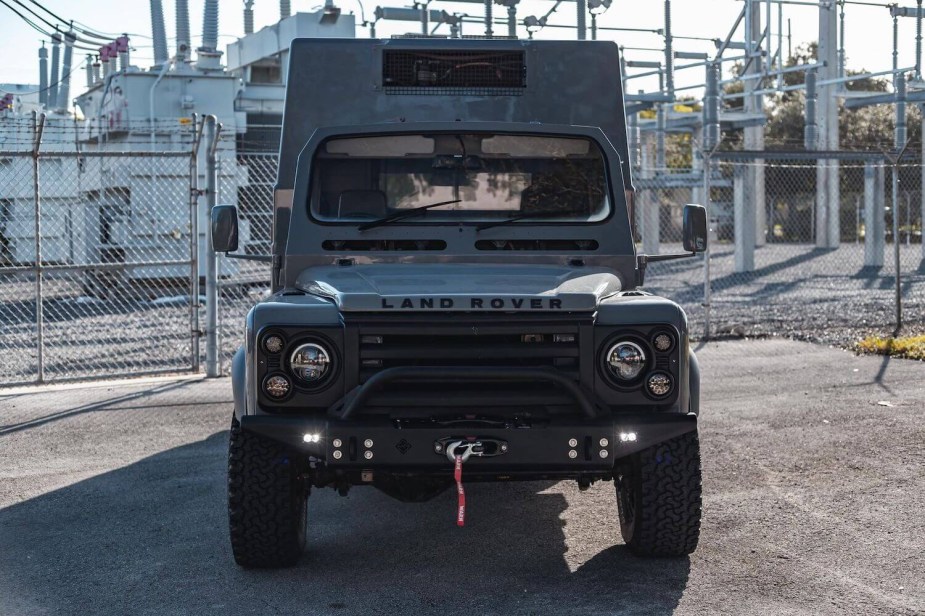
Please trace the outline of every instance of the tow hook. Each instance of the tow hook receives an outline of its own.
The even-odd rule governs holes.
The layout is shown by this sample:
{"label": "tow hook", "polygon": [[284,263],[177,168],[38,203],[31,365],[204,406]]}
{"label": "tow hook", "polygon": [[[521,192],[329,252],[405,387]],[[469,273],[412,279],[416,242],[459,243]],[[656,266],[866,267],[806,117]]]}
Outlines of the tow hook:
{"label": "tow hook", "polygon": [[508,443],[504,440],[492,438],[472,439],[444,438],[434,442],[434,449],[435,453],[446,456],[453,463],[457,456],[461,456],[463,463],[473,456],[482,457],[493,457],[505,454],[508,450]]}

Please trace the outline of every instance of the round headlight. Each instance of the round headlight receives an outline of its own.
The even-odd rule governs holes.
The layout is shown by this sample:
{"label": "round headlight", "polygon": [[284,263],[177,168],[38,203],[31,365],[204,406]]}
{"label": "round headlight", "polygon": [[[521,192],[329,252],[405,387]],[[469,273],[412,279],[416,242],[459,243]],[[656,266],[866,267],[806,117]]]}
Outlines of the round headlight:
{"label": "round headlight", "polygon": [[291,357],[290,364],[293,374],[302,381],[308,384],[316,384],[322,381],[331,369],[331,355],[324,347],[315,343],[305,343],[296,348]]}
{"label": "round headlight", "polygon": [[646,361],[646,357],[644,352],[640,346],[635,343],[627,341],[622,341],[611,347],[606,356],[606,362],[613,376],[621,380],[630,381],[638,377],[644,369]]}
{"label": "round headlight", "polygon": [[291,385],[288,379],[281,375],[275,375],[268,378],[264,381],[264,390],[268,396],[277,399],[281,399],[288,395],[291,388]]}
{"label": "round headlight", "polygon": [[647,380],[647,388],[652,395],[660,397],[666,395],[670,392],[672,383],[670,376],[664,373],[653,373]]}

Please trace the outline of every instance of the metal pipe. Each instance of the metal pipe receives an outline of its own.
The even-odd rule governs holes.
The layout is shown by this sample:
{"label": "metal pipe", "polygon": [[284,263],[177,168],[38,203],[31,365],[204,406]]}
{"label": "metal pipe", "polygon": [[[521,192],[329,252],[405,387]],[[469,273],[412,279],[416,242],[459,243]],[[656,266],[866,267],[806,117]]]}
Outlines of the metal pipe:
{"label": "metal pipe", "polygon": [[895,118],[894,141],[895,147],[900,148],[904,147],[907,139],[906,100],[906,80],[904,74],[900,73],[894,77],[895,99]]}
{"label": "metal pipe", "polygon": [[705,90],[703,104],[703,150],[713,151],[721,141],[721,132],[719,115],[720,111],[719,80],[719,63],[714,63],[707,66]]}
{"label": "metal pipe", "polygon": [[159,73],[155,81],[152,85],[149,91],[149,120],[151,132],[150,139],[151,149],[153,150],[155,145],[156,131],[156,125],[154,96],[155,90],[158,85],[172,65],[172,61],[165,61],[162,65]]}
{"label": "metal pipe", "polygon": [[429,0],[428,0],[419,5],[419,10],[422,32],[422,34],[427,35],[429,30],[428,19],[428,8]]}
{"label": "metal pipe", "polygon": [[508,37],[517,38],[517,17],[516,2],[512,2],[507,6],[508,20]]}
{"label": "metal pipe", "polygon": [[591,15],[591,24],[590,28],[591,36],[591,40],[597,41],[597,15],[592,12]]}
{"label": "metal pipe", "polygon": [[783,40],[783,5],[778,4],[778,32],[777,65],[777,87],[780,88],[783,86],[783,78],[782,74],[783,64],[782,52]]}
{"label": "metal pipe", "polygon": [[816,104],[817,102],[817,79],[815,71],[807,71],[805,78],[805,107],[804,130],[804,147],[808,150],[813,150],[817,149],[818,143],[817,120]]}
{"label": "metal pipe", "polygon": [[671,0],[665,0],[664,5],[664,20],[665,62],[666,86],[668,96],[674,98],[674,61],[671,16]]}
{"label": "metal pipe", "polygon": [[[206,241],[206,271],[205,275],[206,293],[206,377],[220,377],[220,369],[218,353],[218,333],[217,329],[218,317],[217,255],[212,248],[211,224],[207,224]],[[206,198],[206,220],[210,218],[212,209],[216,204],[217,178],[217,163],[216,150],[221,128],[215,115],[210,115],[205,118],[204,136],[207,150],[204,194]]]}
{"label": "metal pipe", "polygon": [[729,45],[734,34],[745,15],[747,6],[743,6],[742,10],[739,14],[728,34],[725,40],[720,46],[716,54],[715,59],[719,60]]}
{"label": "metal pipe", "polygon": [[892,55],[893,61],[892,66],[894,74],[897,70],[898,66],[898,16],[894,14],[893,17],[893,48]]}
{"label": "metal pipe", "polygon": [[922,24],[925,13],[923,13],[923,0],[917,0],[916,13],[916,63],[915,80],[922,80],[922,41],[923,37],[922,32]]}
{"label": "metal pipe", "polygon": [[[42,106],[47,106],[49,98],[48,95],[48,52],[43,43],[38,53],[39,61],[39,101]],[[88,77],[88,87],[93,84]],[[88,61],[88,69],[90,65]]]}
{"label": "metal pipe", "polygon": [[[847,76],[845,78],[837,79],[817,80],[817,86],[822,86],[868,79],[872,77],[893,74],[892,69],[883,71]],[[779,92],[786,92],[799,90],[805,87],[802,83],[797,85],[787,86],[778,90],[773,88],[759,90],[749,93],[754,95],[763,94],[771,94]],[[744,93],[724,93],[722,98],[730,100],[744,97]],[[901,73],[913,71],[915,67],[912,66],[901,68],[896,72]],[[680,88],[675,89],[680,91]],[[690,89],[689,87],[684,89]]]}
{"label": "metal pipe", "polygon": [[189,206],[190,224],[190,312],[191,334],[191,367],[193,373],[198,373],[200,369],[200,342],[201,334],[199,316],[201,305],[199,297],[200,293],[199,274],[199,192],[198,181],[199,173],[198,156],[201,144],[205,119],[200,122],[197,114],[193,113],[193,128],[194,132],[190,158],[190,202]]}
{"label": "metal pipe", "polygon": [[899,227],[898,196],[899,185],[898,172],[898,159],[892,163],[892,218],[895,288],[895,310],[896,332],[898,333],[902,328],[903,323],[902,308],[901,274]]}
{"label": "metal pipe", "polygon": [[33,172],[34,222],[35,268],[36,335],[37,339],[37,383],[44,383],[44,307],[43,286],[42,239],[39,154],[46,118],[46,114],[37,115],[34,111],[32,117],[33,133],[34,137],[32,153],[33,165]]}
{"label": "metal pipe", "polygon": [[839,18],[840,22],[839,27],[839,39],[838,62],[838,67],[837,76],[842,79],[845,75],[846,62],[845,41],[845,4],[844,0],[840,0],[840,9]]}
{"label": "metal pipe", "polygon": [[587,37],[586,28],[587,0],[576,0],[576,27],[578,40],[586,40]]}

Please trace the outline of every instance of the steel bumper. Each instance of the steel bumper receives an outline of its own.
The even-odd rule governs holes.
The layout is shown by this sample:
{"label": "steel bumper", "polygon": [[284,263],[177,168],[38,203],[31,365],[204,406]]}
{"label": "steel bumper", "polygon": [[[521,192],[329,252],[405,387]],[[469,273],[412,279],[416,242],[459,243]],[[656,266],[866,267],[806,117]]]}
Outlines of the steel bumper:
{"label": "steel bumper", "polygon": [[488,445],[485,456],[474,454],[467,461],[467,468],[491,471],[593,471],[613,468],[614,460],[697,429],[697,419],[694,414],[615,414],[610,417],[591,420],[583,417],[550,420],[529,425],[468,425],[464,423],[437,422],[409,425],[373,416],[358,416],[348,421],[323,416],[311,417],[252,415],[241,417],[242,429],[280,442],[334,469],[446,470],[451,463],[440,445],[460,441],[467,443],[484,442]]}

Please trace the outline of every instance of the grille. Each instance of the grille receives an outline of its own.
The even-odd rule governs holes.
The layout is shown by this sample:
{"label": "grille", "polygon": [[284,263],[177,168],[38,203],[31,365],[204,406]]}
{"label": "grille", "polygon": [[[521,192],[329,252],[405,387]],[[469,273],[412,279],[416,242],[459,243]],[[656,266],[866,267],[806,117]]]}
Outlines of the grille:
{"label": "grille", "polygon": [[521,95],[526,86],[526,69],[523,51],[493,52],[489,51],[471,51],[467,52],[434,50],[424,51],[392,50],[383,50],[383,87],[386,94],[483,95]]}
{"label": "grille", "polygon": [[[355,340],[358,347],[359,383],[365,382],[380,370],[394,367],[413,366],[546,367],[558,370],[576,381],[580,380],[580,324],[573,318],[568,322],[534,321],[501,325],[488,324],[484,321],[465,321],[460,319],[421,322],[408,316],[404,318],[402,324],[387,320],[371,320],[356,324]],[[536,404],[572,404],[573,399],[553,385],[545,382],[515,383],[418,383],[413,386],[422,403],[465,405],[484,400],[494,405],[522,405],[531,399]],[[385,388],[380,396],[380,403],[387,403],[390,393],[399,394],[403,387],[400,383]]]}

